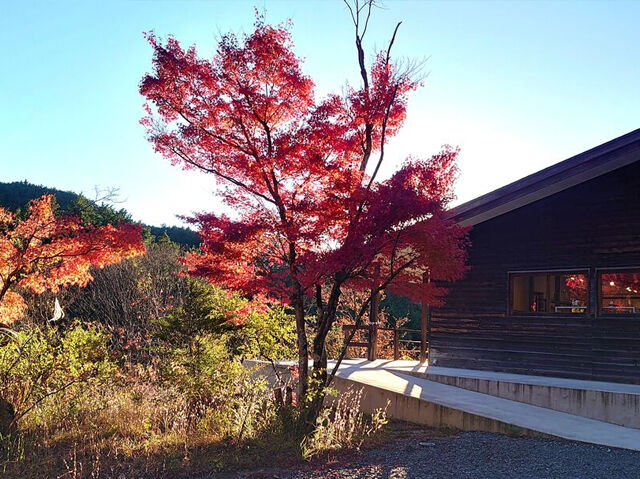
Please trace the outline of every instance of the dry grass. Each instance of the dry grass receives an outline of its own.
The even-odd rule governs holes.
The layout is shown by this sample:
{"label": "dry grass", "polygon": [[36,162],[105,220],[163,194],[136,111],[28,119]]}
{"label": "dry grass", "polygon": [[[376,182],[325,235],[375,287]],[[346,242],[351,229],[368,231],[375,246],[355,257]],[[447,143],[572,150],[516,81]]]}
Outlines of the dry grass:
{"label": "dry grass", "polygon": [[292,466],[304,462],[303,450],[316,461],[334,460],[347,452],[379,444],[395,438],[393,430],[378,434],[386,420],[381,416],[370,418],[360,413],[357,392],[344,396],[336,407],[325,411],[315,437],[306,441],[305,447],[301,448],[301,438],[290,433],[291,429],[277,420],[269,401],[254,406],[251,430],[242,440],[238,440],[236,423],[242,421],[242,412],[221,427],[221,418],[211,411],[203,416],[195,430],[188,430],[189,420],[184,398],[175,390],[157,385],[153,370],[139,368],[106,387],[85,390],[80,397],[60,397],[45,404],[22,425],[22,433],[6,443],[9,459],[0,465],[0,476],[37,479],[50,478],[176,478],[201,477],[220,471],[246,470],[276,464],[280,467]]}
{"label": "dry grass", "polygon": [[[22,422],[19,434],[4,440],[5,461],[0,464],[0,476],[26,478],[78,478],[134,476],[142,478],[177,477],[190,477],[226,469],[250,467],[256,460],[272,461],[275,454],[299,460],[299,441],[290,440],[275,420],[273,409],[265,396],[254,401],[248,431],[245,419],[247,411],[237,407],[233,411],[214,408],[200,413],[196,427],[192,429],[186,400],[177,390],[161,385],[150,368],[139,368],[107,385],[88,387],[79,393],[59,395],[50,401],[46,401]],[[239,439],[238,430],[245,423],[244,439]]]}
{"label": "dry grass", "polygon": [[295,465],[313,456],[314,461],[322,461],[379,441],[374,439],[386,421],[383,414],[369,418],[359,411],[359,394],[355,392],[342,396],[334,407],[324,411],[316,434],[301,445],[302,438],[290,432],[296,428],[282,422],[269,396],[263,396],[252,404],[250,425],[241,439],[238,432],[248,412],[241,408],[235,411],[214,409],[206,411],[199,418],[196,428],[191,428],[187,402],[180,392],[161,383],[152,368],[132,368],[112,382],[95,387],[89,385],[83,391],[56,396],[54,400],[45,402],[21,423],[21,433],[5,443],[7,460],[0,464],[0,476],[20,478],[162,478],[201,477],[220,471],[246,470],[273,464],[283,467]]}
{"label": "dry grass", "polygon": [[79,326],[59,336],[54,330],[21,335],[15,342],[5,342],[3,352],[3,397],[15,405],[17,426],[9,437],[0,437],[0,476],[14,478],[159,478],[202,477],[224,470],[250,469],[258,465],[291,465],[310,457],[320,458],[359,448],[387,422],[382,412],[367,418],[360,410],[359,393],[341,395],[330,408],[323,411],[314,434],[303,441],[300,412],[295,406],[276,402],[264,378],[241,365],[237,357],[231,357],[218,337],[201,336],[199,340],[165,350],[145,363],[132,363],[107,347],[107,337],[93,329]]}
{"label": "dry grass", "polygon": [[342,450],[359,450],[366,439],[380,431],[387,423],[386,408],[374,411],[372,415],[366,416],[361,410],[362,389],[349,389],[338,396],[330,407],[325,408],[320,414],[313,434],[304,438],[302,442],[302,456],[307,459],[331,452]]}

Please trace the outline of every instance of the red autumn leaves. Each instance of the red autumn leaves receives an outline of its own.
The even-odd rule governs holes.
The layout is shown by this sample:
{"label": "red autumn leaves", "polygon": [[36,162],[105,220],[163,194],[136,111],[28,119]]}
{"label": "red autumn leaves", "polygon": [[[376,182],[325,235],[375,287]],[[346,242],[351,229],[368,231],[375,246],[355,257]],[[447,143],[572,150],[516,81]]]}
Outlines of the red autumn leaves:
{"label": "red autumn leaves", "polygon": [[25,291],[41,293],[47,290],[56,291],[61,287],[73,285],[85,286],[92,278],[90,271],[92,266],[101,267],[118,262],[122,259],[144,253],[144,247],[141,240],[141,226],[122,224],[117,228],[111,225],[96,227],[85,224],[78,218],[71,216],[56,216],[52,205],[53,195],[45,195],[39,199],[31,201],[26,218],[20,218],[13,212],[0,208],[0,324],[12,324],[24,314],[26,306],[21,293]]}
{"label": "red autumn leaves", "polygon": [[375,57],[364,88],[347,88],[345,93],[316,100],[313,81],[302,73],[300,59],[295,56],[289,31],[285,27],[267,25],[258,20],[253,32],[242,37],[224,35],[212,60],[199,57],[195,47],[184,49],[174,37],[162,43],[152,34],[147,36],[153,49],[153,71],[144,77],[139,90],[148,101],[148,115],[142,121],[156,150],[176,164],[213,174],[219,185],[219,193],[236,214],[233,218],[214,213],[197,214],[191,221],[199,227],[202,243],[200,252],[189,254],[185,261],[191,273],[223,286],[288,302],[298,293],[311,294],[335,280],[343,287],[371,288],[372,280],[413,299],[437,303],[443,292],[432,283],[422,283],[426,271],[433,280],[456,280],[464,270],[465,232],[446,219],[444,212],[452,196],[457,150],[447,148],[430,159],[408,161],[387,181],[378,181],[366,164],[403,125],[409,93],[419,86],[410,73],[397,68],[383,51]]}

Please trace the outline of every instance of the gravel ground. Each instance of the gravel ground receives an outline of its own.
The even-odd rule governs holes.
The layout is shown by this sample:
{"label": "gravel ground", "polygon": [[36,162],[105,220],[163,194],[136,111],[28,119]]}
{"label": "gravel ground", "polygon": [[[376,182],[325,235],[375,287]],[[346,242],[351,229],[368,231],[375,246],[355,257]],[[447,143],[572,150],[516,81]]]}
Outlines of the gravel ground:
{"label": "gravel ground", "polygon": [[496,434],[467,432],[448,437],[428,438],[415,434],[410,438],[401,439],[350,457],[345,457],[332,464],[311,464],[287,470],[274,469],[257,471],[235,477],[294,479],[360,479],[467,478],[490,479],[494,478],[541,479],[550,478],[609,479],[640,478],[640,452],[636,452],[551,439],[510,437]]}

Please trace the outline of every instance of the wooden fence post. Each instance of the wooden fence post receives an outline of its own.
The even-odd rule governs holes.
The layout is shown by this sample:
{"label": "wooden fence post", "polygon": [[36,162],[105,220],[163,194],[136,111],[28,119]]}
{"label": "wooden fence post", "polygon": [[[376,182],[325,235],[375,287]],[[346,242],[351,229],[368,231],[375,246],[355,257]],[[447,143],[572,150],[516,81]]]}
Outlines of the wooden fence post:
{"label": "wooden fence post", "polygon": [[368,360],[373,361],[377,359],[378,341],[378,306],[379,294],[376,294],[373,299],[371,303],[370,317],[369,334]]}
{"label": "wooden fence post", "polygon": [[394,360],[398,360],[400,356],[399,353],[399,331],[397,327],[394,327],[394,338],[393,342],[394,346]]}
{"label": "wooden fence post", "polygon": [[[427,361],[427,333],[429,328],[430,314],[430,305],[425,302],[421,302],[421,331],[420,354],[420,363],[423,364]],[[423,283],[430,283],[430,276],[428,270],[423,276]]]}
{"label": "wooden fence post", "polygon": [[374,273],[372,288],[372,293],[374,293],[371,300],[369,319],[370,324],[369,329],[369,336],[368,359],[369,361],[373,361],[377,359],[378,341],[378,326],[379,304],[380,294],[377,290],[379,284],[380,270],[380,266],[376,265]]}

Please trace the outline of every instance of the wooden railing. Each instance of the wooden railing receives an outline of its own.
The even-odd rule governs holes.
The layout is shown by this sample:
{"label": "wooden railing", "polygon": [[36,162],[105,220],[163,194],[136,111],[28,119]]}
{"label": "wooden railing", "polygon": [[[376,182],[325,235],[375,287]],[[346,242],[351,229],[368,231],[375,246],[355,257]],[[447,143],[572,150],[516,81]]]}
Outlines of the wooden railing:
{"label": "wooden railing", "polygon": [[[378,358],[378,348],[379,344],[378,333],[381,331],[389,331],[393,332],[393,360],[401,359],[402,353],[415,353],[419,350],[416,348],[419,344],[420,362],[424,363],[427,359],[428,355],[428,346],[426,334],[421,329],[381,327],[374,323],[373,324],[356,327],[352,325],[344,325],[343,330],[345,337],[345,341],[349,340],[354,329],[365,331],[368,333],[366,341],[351,340],[348,344],[348,347],[357,348],[367,348],[367,360],[374,360]],[[404,337],[405,333],[420,337],[420,340],[408,339]],[[414,348],[406,347],[406,345],[414,345]]]}
{"label": "wooden railing", "polygon": [[[378,331],[393,331],[393,354],[394,360],[400,359],[400,352],[414,352],[414,349],[401,348],[402,344],[420,344],[420,361],[423,365],[427,360],[428,352],[428,345],[430,338],[430,326],[431,308],[429,304],[425,302],[421,302],[421,308],[420,329],[379,327],[379,310],[380,294],[379,290],[372,289],[372,295],[370,304],[369,319],[369,325],[362,326],[348,325],[343,325],[343,330],[347,347],[363,348],[367,348],[367,359],[372,361],[378,358]],[[353,330],[364,330],[368,332],[367,342],[355,340],[357,331]],[[419,333],[420,341],[410,340],[401,338],[402,333]],[[427,283],[431,282],[428,269],[423,275],[423,282]],[[380,271],[378,266],[373,278],[378,278]],[[375,284],[379,283],[374,280]]]}

